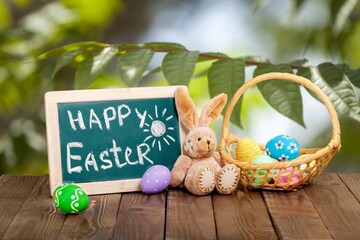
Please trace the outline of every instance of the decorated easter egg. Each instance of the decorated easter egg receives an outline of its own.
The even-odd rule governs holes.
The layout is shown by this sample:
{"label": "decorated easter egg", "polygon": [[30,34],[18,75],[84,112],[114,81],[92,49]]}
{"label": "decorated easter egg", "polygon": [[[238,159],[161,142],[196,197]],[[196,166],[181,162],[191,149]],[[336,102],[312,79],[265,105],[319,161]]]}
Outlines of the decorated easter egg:
{"label": "decorated easter egg", "polygon": [[76,185],[72,184],[63,184],[65,185],[58,186],[55,190],[53,194],[53,201],[56,207],[61,211],[67,214],[75,214],[80,212],[84,210],[88,207],[89,203],[89,199],[87,195],[84,191],[83,189]]}
{"label": "decorated easter egg", "polygon": [[289,136],[285,135],[280,135],[273,138],[269,141],[267,142],[266,147],[266,151],[269,156],[279,161],[284,161],[296,159],[299,156],[300,152],[300,146],[298,142],[293,138]]}
{"label": "decorated easter egg", "polygon": [[262,151],[258,145],[253,139],[248,137],[243,137],[245,138],[241,138],[237,141],[236,150],[236,159],[240,161],[246,162],[250,162],[257,157],[257,156],[262,155],[263,152]]}
{"label": "decorated easter egg", "polygon": [[[262,164],[273,163],[277,161],[266,155],[261,155],[257,157],[251,162],[254,164]],[[254,177],[253,180],[255,183],[260,184],[263,182],[263,178],[265,177]],[[257,170],[256,173],[258,175],[266,175],[267,170]],[[272,178],[273,177],[266,177],[265,181],[268,182],[270,182]],[[246,173],[251,175],[254,172],[251,170],[247,170]],[[275,172],[276,171],[272,169],[271,168],[270,173],[274,174]]]}
{"label": "decorated easter egg", "polygon": [[[301,178],[300,173],[298,169],[296,168],[294,168],[294,172],[293,169],[293,167],[289,167],[285,169],[281,169],[281,171],[280,176],[278,181],[281,183],[287,183],[290,179],[290,182],[297,181]],[[293,173],[291,172],[293,171]],[[292,173],[292,176],[291,174]]]}
{"label": "decorated easter egg", "polygon": [[316,166],[315,168],[314,166],[316,162],[316,160],[311,161],[310,163],[306,164],[301,164],[299,168],[301,169],[299,170],[305,170],[305,172],[307,172],[312,169],[312,171],[315,171],[316,170]]}
{"label": "decorated easter egg", "polygon": [[170,183],[171,178],[171,174],[170,170],[166,167],[162,165],[154,165],[147,170],[142,177],[140,186],[143,192],[149,194],[153,194],[161,192],[167,188]]}

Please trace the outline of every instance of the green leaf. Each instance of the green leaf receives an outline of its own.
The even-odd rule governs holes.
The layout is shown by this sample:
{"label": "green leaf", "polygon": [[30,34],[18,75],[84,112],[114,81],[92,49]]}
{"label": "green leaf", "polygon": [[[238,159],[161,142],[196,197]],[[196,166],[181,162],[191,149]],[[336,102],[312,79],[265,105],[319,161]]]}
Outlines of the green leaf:
{"label": "green leaf", "polygon": [[[230,59],[228,60],[221,60],[214,62],[208,71],[208,76],[209,88],[210,96],[213,97],[221,93],[226,93],[230,99],[238,89],[244,84],[245,78],[245,65],[243,60],[239,59]],[[240,127],[242,127],[240,116],[241,109],[242,97],[241,97],[234,107],[230,120],[233,123]]]}
{"label": "green leaf", "polygon": [[254,71],[253,77],[254,75],[254,77],[259,75],[262,74],[273,72],[280,72],[289,73],[293,73],[293,71],[291,67],[289,65],[285,64],[273,65],[275,64],[265,64],[258,66]]}
{"label": "green leaf", "polygon": [[331,23],[332,32],[336,35],[335,36],[342,32],[346,25],[349,20],[351,14],[354,10],[357,4],[358,4],[358,0],[332,0],[331,3],[330,8],[332,25]]}
{"label": "green leaf", "polygon": [[96,55],[94,58],[92,69],[92,73],[95,74],[96,74],[103,70],[107,63],[118,53],[118,49],[114,47],[106,47],[108,48],[104,48],[100,53],[101,54]]}
{"label": "green leaf", "polygon": [[360,122],[360,108],[358,96],[353,87],[347,76],[334,65],[331,63],[327,62],[321,64],[316,67],[312,67],[308,70],[303,70],[298,74],[308,78],[318,86],[329,97],[337,111],[346,115]]}
{"label": "green leaf", "polygon": [[142,76],[143,77],[147,76],[148,75],[157,73],[162,71],[162,70],[161,66],[158,66],[152,69],[145,70]]}
{"label": "green leaf", "polygon": [[168,82],[172,85],[188,85],[194,71],[195,66],[199,53],[198,51],[183,51],[181,52],[171,52],[165,55],[162,63],[162,67],[164,75]]}
{"label": "green leaf", "polygon": [[252,56],[245,56],[240,58],[243,59],[245,61],[246,65],[254,65],[254,63],[258,64],[259,63],[270,63],[271,61],[269,59],[262,56],[259,56],[256,55]]}
{"label": "green leaf", "polygon": [[74,60],[74,58],[82,52],[82,50],[75,50],[73,51],[69,51],[65,52],[60,56],[56,62],[55,66],[52,73],[52,78],[54,78],[56,74],[60,69],[69,64]]}
{"label": "green leaf", "polygon": [[253,3],[253,13],[258,13],[256,12],[263,8],[270,3],[270,1],[264,0],[254,0]]}
{"label": "green leaf", "polygon": [[350,67],[346,64],[336,64],[338,65],[334,65],[345,74],[352,84],[353,84],[358,88],[360,88],[360,69],[355,70],[348,68]]}
{"label": "green leaf", "polygon": [[90,49],[88,54],[82,62],[81,61],[75,75],[75,88],[78,89],[82,88],[87,87],[104,68],[111,59],[118,53],[118,49],[114,47],[109,47],[102,49]]}
{"label": "green leaf", "polygon": [[127,85],[132,87],[137,86],[141,79],[142,75],[146,69],[147,66],[151,60],[154,55],[154,51],[150,49],[141,49],[137,50],[132,50],[122,55],[121,55],[118,66],[119,73],[120,77]]}
{"label": "green leaf", "polygon": [[107,44],[95,42],[77,42],[79,43],[75,43],[63,46],[64,47],[57,48],[46,52],[38,56],[37,55],[37,60],[44,60],[51,57],[56,57],[61,55],[66,52],[78,50],[85,50],[89,48],[101,48],[99,49],[105,48],[110,46]]}
{"label": "green leaf", "polygon": [[305,0],[295,0],[291,1],[293,5],[292,4],[292,9],[290,13],[290,20],[293,21],[294,21],[294,19],[298,16],[301,9],[305,2]]}
{"label": "green leaf", "polygon": [[[301,126],[305,127],[303,116],[303,111],[302,98],[300,90],[300,86],[296,83],[290,81],[278,80],[274,79],[259,83],[258,88],[264,98],[269,104],[272,107],[280,113],[300,124]],[[254,72],[254,77],[265,73],[274,72],[280,72],[293,73],[292,68],[285,64],[277,65],[266,64],[257,67]]]}
{"label": "green leaf", "polygon": [[331,0],[330,7],[330,12],[331,22],[334,23],[336,22],[336,17],[337,17],[339,12],[341,8],[344,3],[344,0]]}
{"label": "green leaf", "polygon": [[205,53],[200,53],[198,60],[198,62],[207,61],[223,59],[230,59],[226,54],[218,52],[203,52]]}
{"label": "green leaf", "polygon": [[177,43],[163,42],[150,42],[142,45],[139,45],[146,48],[150,48],[154,50],[155,51],[183,51],[187,49],[182,45]]}
{"label": "green leaf", "polygon": [[117,48],[119,52],[124,51],[129,51],[139,49],[143,49],[143,47],[141,45],[137,44],[121,43],[123,44],[116,44],[112,45],[112,46]]}
{"label": "green leaf", "polygon": [[298,12],[301,7],[302,7],[305,2],[305,0],[295,0],[294,2],[295,6],[295,10]]}
{"label": "green leaf", "polygon": [[210,69],[205,68],[207,69],[204,69],[195,74],[193,78],[198,78],[206,76],[208,74],[208,70]]}
{"label": "green leaf", "polygon": [[302,59],[298,59],[288,62],[287,64],[293,67],[295,66],[296,67],[302,67],[308,65],[309,63],[308,59],[304,58]]}
{"label": "green leaf", "polygon": [[[311,73],[310,68],[306,67],[308,68],[301,68],[297,71],[297,75],[301,76],[310,80],[311,80]],[[321,101],[315,93],[307,88],[305,88],[309,94],[317,100],[321,102]]]}

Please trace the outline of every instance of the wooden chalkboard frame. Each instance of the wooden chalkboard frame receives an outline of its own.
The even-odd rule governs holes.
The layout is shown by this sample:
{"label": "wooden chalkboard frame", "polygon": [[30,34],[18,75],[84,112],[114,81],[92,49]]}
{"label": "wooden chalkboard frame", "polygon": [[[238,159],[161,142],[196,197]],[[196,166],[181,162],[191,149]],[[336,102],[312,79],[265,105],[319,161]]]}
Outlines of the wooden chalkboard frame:
{"label": "wooden chalkboard frame", "polygon": [[[58,110],[58,103],[65,103],[92,102],[102,101],[121,100],[149,99],[170,98],[174,97],[175,90],[178,88],[188,88],[185,86],[167,86],[165,87],[150,87],[128,88],[111,89],[91,90],[52,91],[45,94],[45,104],[46,122],[48,154],[49,179],[50,185],[50,194],[52,195],[57,186],[63,184],[62,173],[60,136]],[[141,179],[129,179],[125,180],[105,181],[77,183],[75,184],[83,188],[85,192],[89,195],[124,192],[140,191],[140,183]],[[185,130],[179,120],[181,152],[183,152],[182,145],[185,138]]]}

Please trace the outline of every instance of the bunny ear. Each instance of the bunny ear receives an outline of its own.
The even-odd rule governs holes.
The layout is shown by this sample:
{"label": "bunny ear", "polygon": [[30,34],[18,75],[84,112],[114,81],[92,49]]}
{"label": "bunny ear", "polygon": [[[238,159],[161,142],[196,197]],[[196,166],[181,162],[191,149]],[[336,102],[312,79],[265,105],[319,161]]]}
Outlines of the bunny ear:
{"label": "bunny ear", "polygon": [[198,123],[198,117],[195,105],[194,103],[188,94],[186,88],[177,88],[175,92],[175,101],[180,120],[187,129],[190,130],[196,127]]}
{"label": "bunny ear", "polygon": [[204,108],[201,114],[199,122],[199,125],[202,126],[208,127],[221,113],[221,112],[226,104],[227,100],[227,95],[223,93],[216,96],[210,100]]}

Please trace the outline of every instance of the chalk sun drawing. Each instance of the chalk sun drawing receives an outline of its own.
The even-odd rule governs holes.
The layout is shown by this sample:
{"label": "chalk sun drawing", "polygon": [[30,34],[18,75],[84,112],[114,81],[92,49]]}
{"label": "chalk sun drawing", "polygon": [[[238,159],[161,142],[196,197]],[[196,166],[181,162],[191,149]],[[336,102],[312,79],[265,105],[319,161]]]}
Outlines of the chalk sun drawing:
{"label": "chalk sun drawing", "polygon": [[148,142],[147,141],[151,143],[152,148],[157,147],[158,147],[159,151],[162,151],[162,144],[170,145],[172,141],[173,142],[176,142],[175,138],[171,135],[171,131],[174,131],[174,127],[168,126],[166,125],[168,124],[170,120],[174,118],[174,116],[172,115],[167,114],[167,110],[165,107],[160,113],[157,105],[155,105],[154,114],[154,115],[147,114],[147,118],[148,117],[150,121],[148,122],[144,121],[144,127],[143,131],[148,133],[151,134],[147,136],[144,140],[144,142]]}

